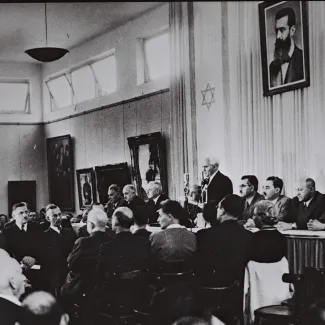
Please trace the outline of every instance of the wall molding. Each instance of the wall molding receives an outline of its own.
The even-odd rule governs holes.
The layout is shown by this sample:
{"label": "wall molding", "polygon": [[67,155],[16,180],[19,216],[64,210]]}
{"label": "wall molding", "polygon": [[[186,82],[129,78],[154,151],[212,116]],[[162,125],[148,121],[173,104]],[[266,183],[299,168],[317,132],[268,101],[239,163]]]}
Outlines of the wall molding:
{"label": "wall molding", "polygon": [[146,94],[135,97],[129,98],[131,99],[124,100],[110,104],[102,106],[92,109],[85,111],[79,112],[68,116],[43,122],[41,124],[45,125],[49,124],[54,123],[68,119],[77,117],[82,115],[86,115],[94,112],[99,111],[113,107],[117,106],[122,105],[153,96],[167,92],[171,89],[169,87],[163,89]]}

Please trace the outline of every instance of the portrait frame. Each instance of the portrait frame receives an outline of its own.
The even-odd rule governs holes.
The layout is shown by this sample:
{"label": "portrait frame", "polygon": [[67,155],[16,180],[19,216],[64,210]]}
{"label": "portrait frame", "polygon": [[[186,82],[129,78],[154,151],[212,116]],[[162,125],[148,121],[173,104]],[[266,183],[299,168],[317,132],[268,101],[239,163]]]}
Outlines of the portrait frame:
{"label": "portrait frame", "polygon": [[[79,202],[79,206],[81,210],[92,206],[93,203],[97,202],[97,194],[96,181],[96,177],[95,172],[93,168],[83,168],[85,169],[76,170],[77,182],[78,192]],[[90,201],[87,202],[87,198],[85,198],[84,191],[85,184],[86,183],[81,180],[86,176],[88,177],[89,187],[90,191],[91,189],[91,196]]]}
{"label": "portrait frame", "polygon": [[106,204],[108,201],[108,189],[110,185],[115,184],[119,186],[121,191],[122,196],[122,191],[124,186],[131,183],[130,171],[127,162],[122,162],[122,163],[103,165],[105,166],[96,166],[95,169],[97,181],[98,200],[102,204]]}
{"label": "portrait frame", "polygon": [[[134,137],[127,138],[128,143],[131,155],[131,177],[137,189],[138,196],[145,200],[147,199],[146,189],[144,186],[144,182],[149,183],[150,180],[159,180],[162,186],[162,190],[165,195],[168,195],[167,169],[166,148],[165,140],[160,132],[153,132],[155,133],[146,134]],[[148,165],[144,167],[143,157],[148,160]]]}
{"label": "portrait frame", "polygon": [[[262,76],[263,82],[263,96],[269,96],[310,86],[309,42],[307,1],[265,1],[259,4],[260,45],[261,45]],[[282,61],[274,59],[276,35],[275,24],[275,18],[278,11],[287,7],[292,8],[295,14],[296,23],[294,27],[293,35],[294,45],[286,44],[290,47],[289,54],[289,64],[281,64]],[[286,73],[283,81],[282,73]],[[281,49],[276,52],[281,54]],[[278,53],[277,58],[282,57]]]}
{"label": "portrait frame", "polygon": [[[73,142],[70,134],[61,136],[49,138],[46,139],[47,153],[48,184],[49,186],[49,201],[52,203],[57,205],[63,211],[75,211],[74,186],[74,171],[73,158],[74,154],[73,149]],[[63,146],[63,156],[61,152],[61,146]]]}

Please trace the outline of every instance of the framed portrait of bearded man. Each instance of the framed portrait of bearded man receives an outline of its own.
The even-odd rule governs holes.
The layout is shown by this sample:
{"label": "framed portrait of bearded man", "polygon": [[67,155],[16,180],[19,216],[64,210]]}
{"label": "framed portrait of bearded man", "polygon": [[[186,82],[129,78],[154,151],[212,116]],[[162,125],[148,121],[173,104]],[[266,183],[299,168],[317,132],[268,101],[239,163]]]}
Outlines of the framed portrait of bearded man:
{"label": "framed portrait of bearded man", "polygon": [[306,1],[266,1],[259,4],[260,37],[264,96],[268,96],[309,86],[310,84],[309,73],[309,49],[307,3]]}

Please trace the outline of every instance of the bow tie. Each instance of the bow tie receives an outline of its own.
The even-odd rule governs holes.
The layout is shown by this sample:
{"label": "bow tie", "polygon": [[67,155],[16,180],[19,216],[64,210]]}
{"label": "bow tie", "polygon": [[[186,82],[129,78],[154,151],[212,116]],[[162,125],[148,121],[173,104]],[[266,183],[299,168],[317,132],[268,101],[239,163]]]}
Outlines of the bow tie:
{"label": "bow tie", "polygon": [[209,184],[210,177],[209,179],[209,177],[202,180],[202,187],[204,187],[204,186]]}

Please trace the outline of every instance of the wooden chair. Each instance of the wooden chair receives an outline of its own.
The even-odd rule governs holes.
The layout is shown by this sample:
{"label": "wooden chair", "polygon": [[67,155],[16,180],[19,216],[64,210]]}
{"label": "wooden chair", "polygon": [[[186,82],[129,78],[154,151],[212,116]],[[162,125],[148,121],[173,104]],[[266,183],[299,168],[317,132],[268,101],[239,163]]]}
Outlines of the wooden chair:
{"label": "wooden chair", "polygon": [[143,280],[147,271],[145,270],[132,270],[134,271],[125,272],[117,274],[109,275],[108,278],[117,288],[120,287],[129,288],[124,298],[127,299],[123,302],[123,293],[116,302],[115,297],[112,297],[105,305],[101,307],[95,322],[96,325],[110,325],[108,324],[117,325],[133,325],[137,323],[136,321],[137,315],[134,311],[134,300],[132,296],[130,299],[129,295],[131,291],[133,296],[135,296],[137,292],[140,292],[140,288],[143,284]]}
{"label": "wooden chair", "polygon": [[282,280],[287,283],[293,283],[295,286],[295,297],[292,301],[292,304],[267,306],[260,308],[254,311],[256,325],[260,324],[261,319],[269,320],[277,324],[301,324],[301,316],[304,312],[316,298],[324,294],[324,272],[321,271],[314,268],[305,268],[303,275],[285,274],[283,275]]}

